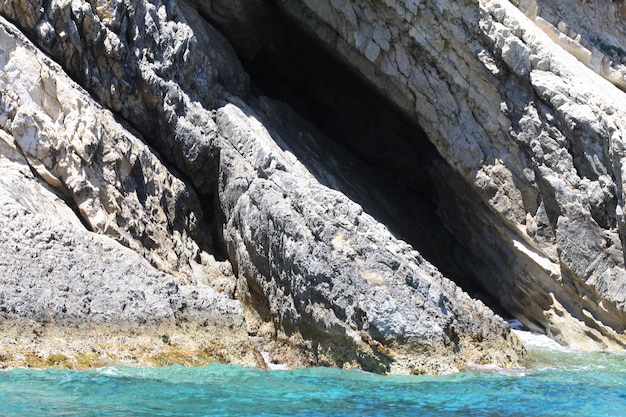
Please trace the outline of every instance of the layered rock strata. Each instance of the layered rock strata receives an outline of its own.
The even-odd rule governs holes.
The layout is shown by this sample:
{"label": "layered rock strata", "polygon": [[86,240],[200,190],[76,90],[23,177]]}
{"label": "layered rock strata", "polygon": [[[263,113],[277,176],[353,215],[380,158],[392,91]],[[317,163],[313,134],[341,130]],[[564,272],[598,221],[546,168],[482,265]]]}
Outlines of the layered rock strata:
{"label": "layered rock strata", "polygon": [[[281,1],[276,2],[281,10],[334,51],[418,122],[450,166],[442,166],[441,179],[456,191],[450,203],[439,206],[447,225],[465,240],[470,251],[488,263],[487,270],[479,274],[486,289],[499,298],[504,307],[532,329],[548,333],[564,343],[579,347],[622,347],[625,341],[625,298],[623,188],[625,113],[626,96],[556,44],[515,6],[505,1],[479,1],[422,3],[394,1]],[[460,182],[446,175],[451,169],[465,178]]]}
{"label": "layered rock strata", "polygon": [[[468,362],[495,362],[505,367],[518,362],[523,349],[504,321],[441,275],[434,267],[343,194],[324,185],[293,154],[280,135],[311,136],[307,130],[267,128],[259,121],[292,113],[274,102],[249,96],[248,79],[226,41],[187,4],[134,2],[34,2],[4,1],[0,11],[19,25],[103,104],[116,112],[121,121],[99,106],[11,26],[3,21],[3,126],[12,155],[22,155],[30,168],[72,206],[89,229],[113,238],[152,262],[145,275],[131,268],[124,269],[142,286],[154,281],[155,288],[171,287],[171,277],[151,270],[152,266],[176,276],[178,291],[144,291],[151,296],[132,300],[148,324],[156,320],[152,308],[162,304],[167,320],[228,324],[236,336],[240,330],[236,305],[242,304],[249,342],[292,364],[354,366],[379,372],[449,372],[463,367]],[[199,297],[192,316],[166,310],[189,294]],[[86,237],[69,243],[98,255],[101,249],[90,247],[91,232],[82,232]],[[44,282],[55,282],[55,269],[31,272]],[[80,276],[71,273],[65,280],[68,288],[79,287]],[[99,323],[87,310],[76,314],[87,323]],[[6,254],[7,265],[23,263],[21,255]],[[157,148],[167,163],[163,165],[141,138]],[[233,270],[214,258],[219,255],[227,256]],[[228,302],[211,288],[239,298]],[[66,311],[81,312],[68,297]],[[53,248],[65,234],[52,234]],[[38,316],[26,310],[24,317],[39,320]],[[55,317],[61,323],[70,319],[61,314]],[[60,252],[58,256],[73,259],[74,255]],[[225,312],[221,301],[234,308]],[[121,322],[131,320],[121,312]],[[116,287],[126,297],[126,288]]]}
{"label": "layered rock strata", "polygon": [[[171,234],[165,231],[169,221],[189,226],[189,222],[175,220],[187,203],[187,215],[193,215],[194,193],[168,171],[147,147],[115,121],[111,113],[101,108],[57,66],[35,49],[3,19],[0,30],[2,126],[0,133],[0,326],[3,336],[0,342],[3,366],[97,366],[131,360],[147,363],[205,363],[216,360],[227,360],[244,364],[259,364],[258,356],[248,338],[241,304],[203,282],[185,285],[192,264],[175,267],[162,261],[158,254],[168,254],[177,262],[189,260],[184,251],[176,253],[177,246],[183,246],[186,251],[200,251],[182,227]],[[220,264],[214,261],[202,276],[204,281],[216,275]],[[156,245],[143,245],[141,236],[161,239]],[[129,175],[135,169],[146,169],[146,174]],[[139,185],[138,181],[154,181],[153,186]],[[220,274],[224,282],[233,276]],[[163,271],[178,272],[177,278]]]}
{"label": "layered rock strata", "polygon": [[[433,160],[428,173],[439,217],[463,249],[461,266],[510,313],[532,329],[550,334],[562,343],[581,348],[622,347],[626,341],[623,192],[625,94],[581,63],[591,64],[545,24],[549,16],[569,20],[558,7],[546,2],[543,15],[531,2],[510,3],[501,1],[438,3],[351,1],[128,2],[112,1],[45,3],[14,0],[0,4],[0,12],[15,22],[103,105],[114,111],[127,127],[114,127],[113,115],[82,118],[71,113],[83,99],[57,100],[53,78],[60,68],[11,70],[19,54],[4,53],[3,127],[32,169],[63,196],[89,229],[113,237],[186,285],[210,285],[243,302],[248,332],[265,341],[283,340],[275,349],[298,351],[301,363],[353,364],[376,371],[449,370],[466,360],[510,362],[520,352],[505,325],[444,278],[422,257],[366,213],[374,204],[357,205],[336,189],[360,188],[318,163],[325,155],[294,150],[305,139],[323,143],[314,127],[282,126],[294,112],[271,100],[255,97],[248,77],[229,43],[206,19],[216,23],[246,60],[263,53],[280,58],[285,35],[293,26],[315,38],[328,51],[355,71],[422,127],[442,158]],[[583,31],[619,44],[619,32],[597,31],[591,18],[572,31],[557,21],[556,29],[577,39]],[[384,147],[379,159],[397,173],[414,172],[407,161],[398,162]],[[158,168],[151,151],[132,135],[151,144],[172,168]],[[111,150],[121,146],[134,156],[122,156]],[[35,86],[26,93],[16,86],[26,82]],[[54,142],[58,132],[69,140]],[[20,35],[7,28],[8,39]]]}
{"label": "layered rock strata", "polygon": [[[34,172],[63,196],[90,230],[113,237],[183,284],[215,288],[240,300],[245,311],[246,330],[267,348],[295,363],[353,365],[377,371],[449,371],[468,360],[513,363],[521,350],[505,324],[478,302],[472,300],[405,243],[397,239],[364,209],[333,188],[350,189],[345,179],[318,164],[324,153],[293,152],[295,144],[319,136],[313,127],[279,127],[293,112],[272,100],[254,97],[250,82],[231,46],[206,20],[215,22],[247,60],[264,51],[278,58],[288,25],[304,30],[389,99],[409,118],[419,123],[441,156],[428,168],[440,219],[463,247],[468,273],[524,324],[577,348],[622,347],[626,341],[623,191],[625,95],[562,48],[562,39],[542,32],[530,3],[519,4],[533,20],[507,1],[456,2],[336,1],[145,2],[141,1],[47,2],[12,0],[0,4],[2,14],[12,20],[121,121],[94,104],[84,93],[59,98],[59,84],[52,75],[63,71],[41,57],[34,66],[19,63],[28,43],[7,24],[3,61],[3,128]],[[413,172],[409,162],[392,160],[393,152],[382,152],[381,161],[399,172]],[[157,149],[166,164],[161,164],[141,138]]]}
{"label": "layered rock strata", "polygon": [[626,4],[622,1],[600,2],[591,3],[585,2],[562,3],[562,2],[528,0],[519,2],[518,7],[559,45],[587,66],[623,90],[626,90],[626,35]]}

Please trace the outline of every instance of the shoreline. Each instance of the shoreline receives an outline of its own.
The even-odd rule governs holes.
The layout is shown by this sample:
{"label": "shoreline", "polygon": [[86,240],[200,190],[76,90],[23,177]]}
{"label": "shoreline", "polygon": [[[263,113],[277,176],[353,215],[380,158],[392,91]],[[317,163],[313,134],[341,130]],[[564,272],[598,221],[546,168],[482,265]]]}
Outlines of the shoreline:
{"label": "shoreline", "polygon": [[144,326],[134,325],[94,324],[71,327],[37,323],[29,320],[20,320],[0,323],[0,331],[3,336],[0,340],[0,369],[20,368],[21,367],[43,369],[70,369],[83,370],[109,366],[127,365],[136,366],[165,366],[177,364],[185,366],[201,366],[213,363],[223,363],[264,368],[265,364],[257,346],[258,341],[232,329],[183,323],[179,324],[163,324]]}
{"label": "shoreline", "polygon": [[[53,323],[41,323],[26,319],[11,319],[0,323],[0,370],[20,368],[89,370],[110,366],[155,367],[178,365],[193,367],[203,366],[215,363],[257,368],[264,370],[287,370],[316,367],[343,369],[363,369],[363,364],[358,364],[358,355],[365,355],[370,347],[359,345],[346,361],[341,361],[329,346],[313,355],[311,344],[299,335],[287,336],[279,333],[273,337],[265,331],[253,336],[243,329],[227,325],[186,322],[150,324],[139,324],[91,323],[72,326]],[[391,375],[414,374],[440,375],[461,372],[471,369],[471,356],[460,355],[456,359],[434,351],[427,356],[422,352],[399,349],[395,353],[393,362],[387,372],[368,371],[373,373]],[[455,370],[441,366],[453,360],[455,364]],[[408,363],[415,365],[415,370],[404,369]]]}

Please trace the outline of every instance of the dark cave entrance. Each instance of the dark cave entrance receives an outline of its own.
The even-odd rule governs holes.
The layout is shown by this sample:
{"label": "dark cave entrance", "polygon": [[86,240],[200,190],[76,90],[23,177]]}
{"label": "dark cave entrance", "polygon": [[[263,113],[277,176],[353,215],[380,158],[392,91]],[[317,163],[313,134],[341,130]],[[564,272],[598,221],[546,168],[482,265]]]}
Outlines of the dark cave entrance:
{"label": "dark cave entrance", "polygon": [[481,300],[495,312],[504,317],[512,317],[481,283],[476,274],[489,274],[489,267],[471,255],[462,241],[447,228],[439,205],[458,201],[437,177],[442,174],[440,166],[447,166],[420,126],[412,120],[352,69],[343,63],[314,38],[281,13],[273,3],[267,1],[262,13],[254,13],[254,19],[234,22],[215,21],[208,12],[202,14],[221,30],[235,47],[246,71],[250,75],[252,88],[250,102],[263,95],[284,102],[323,133],[319,146],[325,146],[323,141],[329,139],[335,144],[329,152],[345,152],[345,158],[358,160],[358,169],[352,164],[334,167],[341,171],[342,181],[326,184],[342,192],[362,206],[364,210],[388,227],[395,236],[409,243],[444,274],[472,296]]}

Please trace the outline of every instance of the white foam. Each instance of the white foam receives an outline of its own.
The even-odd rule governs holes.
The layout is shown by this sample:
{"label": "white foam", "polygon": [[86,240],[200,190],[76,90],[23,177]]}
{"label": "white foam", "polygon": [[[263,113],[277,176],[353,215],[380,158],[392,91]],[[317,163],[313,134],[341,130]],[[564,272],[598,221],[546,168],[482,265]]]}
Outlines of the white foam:
{"label": "white foam", "polygon": [[516,330],[521,330],[525,327],[524,326],[518,319],[513,318],[508,320],[507,321],[511,328],[511,329]]}
{"label": "white foam", "polygon": [[272,362],[269,352],[263,351],[262,350],[261,355],[268,369],[273,370],[289,370],[288,365],[284,364],[277,364]]}
{"label": "white foam", "polygon": [[553,339],[544,334],[528,331],[519,319],[512,318],[507,320],[512,332],[516,334],[522,341],[524,345],[527,349],[540,349],[545,350],[568,351],[571,350],[561,345]]}
{"label": "white foam", "polygon": [[503,368],[496,364],[491,363],[489,364],[476,364],[469,361],[466,365],[466,369],[470,371],[488,373],[494,373],[511,376],[522,376],[526,375],[526,368]]}
{"label": "white foam", "polygon": [[562,351],[569,351],[569,349],[561,345],[553,339],[546,335],[517,329],[512,326],[512,330],[522,341],[527,349],[542,349]]}
{"label": "white foam", "polygon": [[111,376],[117,376],[122,374],[121,370],[119,368],[112,366],[104,366],[106,367],[96,368],[95,371],[104,375]]}

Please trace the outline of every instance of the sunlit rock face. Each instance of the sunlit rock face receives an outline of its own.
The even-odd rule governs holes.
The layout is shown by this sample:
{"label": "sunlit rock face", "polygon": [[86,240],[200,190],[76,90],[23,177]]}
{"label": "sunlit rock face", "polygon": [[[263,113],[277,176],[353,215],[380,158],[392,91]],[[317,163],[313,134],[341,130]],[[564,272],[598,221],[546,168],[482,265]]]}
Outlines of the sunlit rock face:
{"label": "sunlit rock face", "polygon": [[438,181],[454,191],[440,194],[439,214],[443,222],[477,259],[483,261],[473,275],[499,300],[503,307],[533,329],[547,332],[566,344],[581,347],[622,346],[624,336],[623,201],[622,175],[625,95],[619,88],[584,66],[578,59],[563,49],[532,20],[508,2],[490,1],[445,3],[343,1],[338,2],[277,1],[277,8],[290,19],[313,35],[417,122],[448,164],[435,164],[440,171]]}
{"label": "sunlit rock face", "polygon": [[556,43],[587,66],[623,90],[626,90],[626,53],[624,46],[626,42],[626,6],[624,2],[620,1],[592,2],[576,1],[561,2],[549,0],[522,0],[517,5],[526,15]]}
{"label": "sunlit rock face", "polygon": [[[225,41],[204,22],[193,25],[218,36],[217,46],[207,38],[196,38],[181,10],[198,19],[191,9],[168,4],[158,6],[159,25],[150,26],[152,38],[167,35],[160,27],[180,25],[174,32],[187,40],[177,51],[164,39],[153,45],[107,59],[121,60],[122,73],[87,66],[98,53],[100,35],[86,28],[70,47],[57,47],[53,38],[47,48],[93,96],[117,113],[104,109],[6,22],[4,124],[8,147],[69,205],[90,231],[109,236],[148,259],[153,267],[176,276],[182,292],[196,300],[179,308],[196,312],[190,316],[175,312],[171,320],[220,322],[219,316],[231,314],[219,303],[202,301],[201,288],[234,297],[244,310],[245,327],[257,350],[269,350],[275,359],[298,365],[355,366],[379,372],[452,372],[468,363],[496,362],[505,367],[517,363],[524,350],[502,319],[457,287],[409,245],[393,236],[389,230],[344,194],[327,186],[333,174],[320,161],[352,161],[345,149],[319,147],[324,135],[283,103],[250,95],[247,75],[228,66],[227,78],[207,78],[209,56],[237,59]],[[118,3],[119,10],[92,19],[109,39],[116,35],[108,29],[120,22],[154,18],[151,13],[135,14],[135,10]],[[133,96],[114,87],[131,74],[137,85],[151,85]],[[191,74],[177,82],[169,77],[180,64]],[[50,15],[62,19],[80,12],[62,13],[52,5]],[[62,27],[72,23],[45,23],[45,16],[36,27]],[[98,322],[89,311],[80,311],[79,320]],[[159,318],[147,310],[142,318],[151,323]],[[131,51],[132,47],[120,41],[118,50]],[[115,65],[102,58],[100,63],[110,70]],[[70,289],[80,276],[66,278]],[[150,54],[169,56],[157,63]],[[160,159],[145,141],[162,151]],[[288,143],[300,144],[301,149],[291,151]],[[121,25],[121,32],[141,30]],[[177,291],[165,295],[178,301]],[[43,278],[56,279],[53,270]],[[85,77],[97,70],[101,77]],[[337,174],[336,183],[348,181]],[[74,308],[70,299],[64,309]],[[361,162],[352,158],[358,170]],[[79,238],[75,245],[87,245]]]}
{"label": "sunlit rock face", "polygon": [[[223,312],[227,325],[248,332],[247,347],[293,365],[351,366],[379,372],[451,372],[471,363],[517,364],[524,350],[505,322],[484,304],[575,347],[620,347],[624,342],[626,282],[622,244],[624,231],[622,179],[625,93],[555,43],[531,12],[532,6],[505,2],[305,1],[12,1],[0,3],[0,12],[20,29],[3,20],[0,99],[4,157],[35,172],[29,183],[45,185],[58,196],[51,218],[75,216],[72,227],[110,237],[147,261],[160,281],[174,278],[182,290],[165,296],[178,300],[182,292],[195,299],[191,321],[217,322],[227,301],[236,309]],[[223,301],[203,302],[206,293]],[[72,242],[78,248],[88,244],[79,239]]]}
{"label": "sunlit rock face", "polygon": [[73,366],[81,366],[81,355],[93,357],[94,366],[130,359],[150,364],[174,348],[162,342],[163,337],[177,341],[176,352],[196,364],[190,357],[211,349],[204,360],[215,360],[222,356],[243,364],[257,364],[252,354],[230,354],[234,346],[240,348],[248,339],[242,305],[224,291],[235,285],[229,263],[215,261],[193,238],[200,235],[202,213],[197,195],[189,185],[171,173],[152,150],[74,82],[54,63],[2,18],[0,32],[1,129],[0,134],[0,310],[4,366],[31,366],[30,357],[38,357],[43,365],[48,355],[64,355]]}

